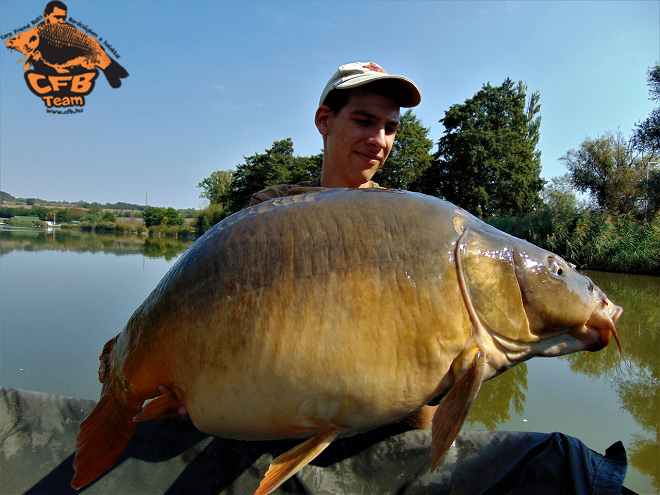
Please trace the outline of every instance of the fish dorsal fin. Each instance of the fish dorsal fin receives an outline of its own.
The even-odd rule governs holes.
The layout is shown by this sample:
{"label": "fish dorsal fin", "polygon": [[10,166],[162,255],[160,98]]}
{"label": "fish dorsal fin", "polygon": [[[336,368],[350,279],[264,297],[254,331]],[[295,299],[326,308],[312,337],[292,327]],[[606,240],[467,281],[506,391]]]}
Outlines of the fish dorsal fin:
{"label": "fish dorsal fin", "polygon": [[431,470],[435,470],[457,436],[466,418],[470,408],[480,389],[486,365],[485,353],[477,348],[467,371],[460,377],[440,403],[432,422]]}
{"label": "fish dorsal fin", "polygon": [[328,431],[323,431],[274,459],[254,495],[266,495],[271,493],[287,480],[319,455],[331,442],[335,440],[340,433],[337,429]]}
{"label": "fish dorsal fin", "polygon": [[[534,342],[539,339],[531,333],[516,272],[513,247],[507,236],[495,234],[475,228],[467,228],[460,239],[457,248],[457,259],[467,304],[472,306],[480,321],[492,330],[514,341],[521,342]],[[479,331],[481,326],[475,323],[475,328]]]}

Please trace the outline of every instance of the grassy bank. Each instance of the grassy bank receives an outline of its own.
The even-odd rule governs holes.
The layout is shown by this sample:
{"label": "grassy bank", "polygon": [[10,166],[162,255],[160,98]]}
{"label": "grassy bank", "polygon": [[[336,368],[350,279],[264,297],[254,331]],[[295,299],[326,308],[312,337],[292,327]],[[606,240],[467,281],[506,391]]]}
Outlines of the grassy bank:
{"label": "grassy bank", "polygon": [[586,269],[660,276],[660,214],[647,223],[606,213],[589,211],[563,216],[543,210],[523,217],[507,217],[491,219],[489,223],[497,228],[555,253],[582,269]]}

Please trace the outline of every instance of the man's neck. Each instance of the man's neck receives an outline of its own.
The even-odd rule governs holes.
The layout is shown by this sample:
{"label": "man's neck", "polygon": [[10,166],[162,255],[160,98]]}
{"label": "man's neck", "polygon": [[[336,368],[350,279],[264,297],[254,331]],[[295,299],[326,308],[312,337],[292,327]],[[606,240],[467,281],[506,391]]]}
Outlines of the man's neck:
{"label": "man's neck", "polygon": [[366,188],[370,187],[370,180],[360,184],[350,184],[346,183],[340,179],[335,175],[330,174],[323,170],[321,176],[320,186],[330,188]]}

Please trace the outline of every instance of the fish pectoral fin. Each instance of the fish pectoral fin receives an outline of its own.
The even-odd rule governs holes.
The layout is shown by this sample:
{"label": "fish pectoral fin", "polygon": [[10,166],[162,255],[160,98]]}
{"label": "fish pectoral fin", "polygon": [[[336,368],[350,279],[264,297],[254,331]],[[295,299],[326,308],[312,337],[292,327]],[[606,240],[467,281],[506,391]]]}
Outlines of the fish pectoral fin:
{"label": "fish pectoral fin", "polygon": [[452,387],[440,403],[432,422],[431,471],[435,470],[457,436],[466,418],[470,408],[480,389],[486,365],[485,353],[480,349],[478,349],[468,369]]}
{"label": "fish pectoral fin", "polygon": [[140,414],[136,415],[133,419],[134,422],[140,422],[152,419],[162,420],[176,416],[179,414],[179,409],[182,405],[173,392],[169,391],[148,402]]}
{"label": "fish pectoral fin", "polygon": [[342,433],[338,430],[330,430],[321,432],[290,450],[274,459],[254,495],[266,495],[271,493],[275,490],[283,483],[314,459],[333,441]]}

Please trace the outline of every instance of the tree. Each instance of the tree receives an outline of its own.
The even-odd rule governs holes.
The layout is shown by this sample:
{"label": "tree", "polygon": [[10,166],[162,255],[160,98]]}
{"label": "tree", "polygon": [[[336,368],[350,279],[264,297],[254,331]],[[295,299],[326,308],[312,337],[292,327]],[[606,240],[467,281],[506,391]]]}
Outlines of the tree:
{"label": "tree", "polygon": [[173,207],[164,208],[158,207],[146,207],[143,212],[143,219],[146,227],[149,227],[159,225],[183,225],[184,220]]}
{"label": "tree", "polygon": [[648,203],[646,206],[645,217],[649,218],[653,216],[656,212],[660,211],[660,168],[655,168],[649,175],[649,179],[646,184],[648,188],[646,192],[647,193],[646,200]]}
{"label": "tree", "polygon": [[113,222],[117,221],[115,216],[112,212],[108,211],[107,211],[105,212],[104,212],[102,217],[102,221]]}
{"label": "tree", "polygon": [[433,165],[427,169],[420,183],[421,192],[442,197],[481,217],[496,215],[522,215],[542,203],[539,194],[545,181],[540,178],[541,167],[540,152],[536,148],[539,139],[540,115],[539,93],[535,92],[527,99],[526,94],[527,86],[520,82],[516,85],[508,77],[501,86],[484,85],[482,89],[462,104],[453,104],[440,121],[445,127],[444,135],[438,140],[438,150],[434,158]]}
{"label": "tree", "polygon": [[550,212],[564,216],[569,216],[578,212],[578,200],[574,191],[570,174],[565,174],[564,176],[558,177],[553,177],[550,182],[546,184],[541,192],[541,197],[545,206]]}
{"label": "tree", "polygon": [[569,150],[561,159],[569,171],[573,184],[578,191],[590,193],[594,198],[601,209],[630,216],[638,207],[638,199],[644,196],[644,188],[645,170],[641,159],[634,157],[622,133],[618,131],[615,135],[608,131],[604,136],[595,139],[587,138],[578,149]]}
{"label": "tree", "polygon": [[311,157],[293,157],[293,143],[290,137],[281,141],[275,141],[272,147],[261,154],[245,157],[245,163],[237,165],[236,170],[232,175],[232,179],[228,189],[222,197],[222,203],[228,206],[230,213],[233,213],[249,206],[251,195],[259,191],[275,185],[295,183],[307,180],[311,180],[321,174],[322,155],[315,155]]}
{"label": "tree", "polygon": [[221,204],[223,196],[228,192],[231,183],[233,170],[218,170],[211,173],[211,175],[200,182],[197,186],[198,187],[203,189],[199,196],[201,198],[207,199],[210,204]]}
{"label": "tree", "polygon": [[433,156],[429,153],[434,143],[428,138],[429,128],[425,128],[409,108],[400,118],[400,127],[396,134],[393,146],[388,159],[378,172],[374,175],[374,179],[380,186],[398,189],[409,189],[415,182],[421,178],[423,172],[432,164]]}
{"label": "tree", "polygon": [[[648,151],[651,154],[657,154],[660,150],[660,108],[655,107],[648,118],[636,125],[631,141],[632,147],[643,155]],[[660,64],[656,64],[654,67],[650,68],[647,74],[647,79],[649,86],[650,98],[651,100],[660,102]]]}

